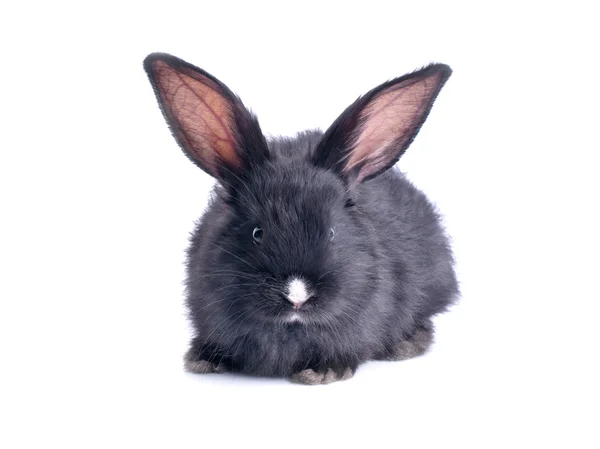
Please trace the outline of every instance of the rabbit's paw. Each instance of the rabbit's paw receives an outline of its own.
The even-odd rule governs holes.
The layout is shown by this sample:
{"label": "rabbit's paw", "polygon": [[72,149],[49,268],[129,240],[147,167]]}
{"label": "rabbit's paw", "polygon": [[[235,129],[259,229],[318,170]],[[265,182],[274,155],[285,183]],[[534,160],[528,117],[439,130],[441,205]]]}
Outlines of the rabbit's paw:
{"label": "rabbit's paw", "polygon": [[350,379],[354,375],[354,371],[349,367],[337,370],[330,368],[323,370],[316,371],[312,369],[306,369],[292,375],[290,379],[293,382],[308,385],[328,384],[337,381]]}
{"label": "rabbit's paw", "polygon": [[222,363],[214,363],[211,361],[202,359],[198,359],[198,353],[194,349],[190,349],[186,354],[184,358],[184,366],[187,371],[198,374],[219,373],[223,373],[228,371],[227,367]]}
{"label": "rabbit's paw", "polygon": [[392,346],[389,350],[386,358],[390,360],[405,360],[423,355],[429,350],[433,342],[433,326],[429,323],[424,324],[426,325],[419,326],[410,338],[399,342]]}

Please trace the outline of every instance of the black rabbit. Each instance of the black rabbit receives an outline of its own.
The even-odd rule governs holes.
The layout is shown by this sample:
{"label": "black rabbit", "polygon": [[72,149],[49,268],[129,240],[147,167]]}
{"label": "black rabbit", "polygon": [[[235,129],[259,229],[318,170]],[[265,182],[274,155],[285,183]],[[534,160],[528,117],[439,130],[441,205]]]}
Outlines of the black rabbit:
{"label": "black rabbit", "polygon": [[168,54],[151,54],[143,62],[170,130],[188,157],[218,181],[209,207],[194,232],[187,255],[187,307],[196,334],[184,359],[187,370],[199,373],[231,371],[264,376],[285,376],[302,383],[322,384],[351,377],[361,362],[374,359],[399,360],[422,355],[433,341],[432,316],[446,310],[458,295],[452,252],[434,206],[400,172],[392,168],[417,134],[452,69],[437,63],[378,86],[348,107],[326,132],[306,131],[293,138],[265,139],[256,118],[226,86],[206,72]]}

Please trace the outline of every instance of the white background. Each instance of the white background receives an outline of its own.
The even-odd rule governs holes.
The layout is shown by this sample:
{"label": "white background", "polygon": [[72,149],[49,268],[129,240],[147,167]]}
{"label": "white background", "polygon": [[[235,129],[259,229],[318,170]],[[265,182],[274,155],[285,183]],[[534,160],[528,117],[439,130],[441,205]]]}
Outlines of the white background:
{"label": "white background", "polygon": [[[599,447],[599,256],[598,183],[599,117],[598,15],[591,2],[409,2],[273,3],[163,2],[109,3],[8,2],[0,8],[0,214],[0,447],[41,447],[347,447],[354,444],[369,447]],[[279,380],[185,374],[180,363],[190,337],[182,306],[183,252],[194,220],[201,216],[212,180],[184,157],[167,130],[141,65],[144,56],[153,51],[170,52],[208,70],[230,86],[259,116],[264,132],[275,135],[328,126],[351,101],[379,83],[436,60],[455,69],[424,127],[399,165],[440,206],[454,241],[463,296],[459,306],[437,320],[437,344],[427,357],[399,363],[368,363],[349,381],[322,387],[303,387]]]}

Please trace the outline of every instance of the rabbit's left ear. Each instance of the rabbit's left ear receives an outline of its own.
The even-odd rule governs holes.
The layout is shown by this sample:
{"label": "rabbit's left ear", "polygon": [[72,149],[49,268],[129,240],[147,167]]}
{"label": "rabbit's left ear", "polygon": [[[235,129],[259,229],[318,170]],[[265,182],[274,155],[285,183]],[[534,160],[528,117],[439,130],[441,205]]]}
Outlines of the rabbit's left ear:
{"label": "rabbit's left ear", "polygon": [[205,171],[226,185],[230,183],[252,167],[270,159],[266,141],[261,131],[256,117],[246,109],[239,98],[226,86],[217,79],[203,70],[171,55],[159,53],[148,55],[144,62],[144,66],[156,94],[159,104],[176,140],[189,158]]}
{"label": "rabbit's left ear", "polygon": [[313,162],[317,165],[334,171],[347,181],[351,186],[374,177],[388,169],[395,164],[414,139],[425,120],[439,92],[452,72],[448,66],[441,64],[433,64],[423,69],[380,85],[359,99],[344,111],[327,131],[313,154]]}

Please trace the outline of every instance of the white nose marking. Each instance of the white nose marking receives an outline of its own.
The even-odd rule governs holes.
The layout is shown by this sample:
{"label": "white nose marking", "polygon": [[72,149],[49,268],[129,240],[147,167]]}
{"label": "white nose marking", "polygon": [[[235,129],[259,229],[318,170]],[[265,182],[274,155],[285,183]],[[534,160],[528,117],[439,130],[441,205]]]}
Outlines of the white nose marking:
{"label": "white nose marking", "polygon": [[293,304],[298,307],[302,304],[309,298],[309,294],[306,285],[304,281],[298,278],[292,278],[287,286],[287,299]]}

